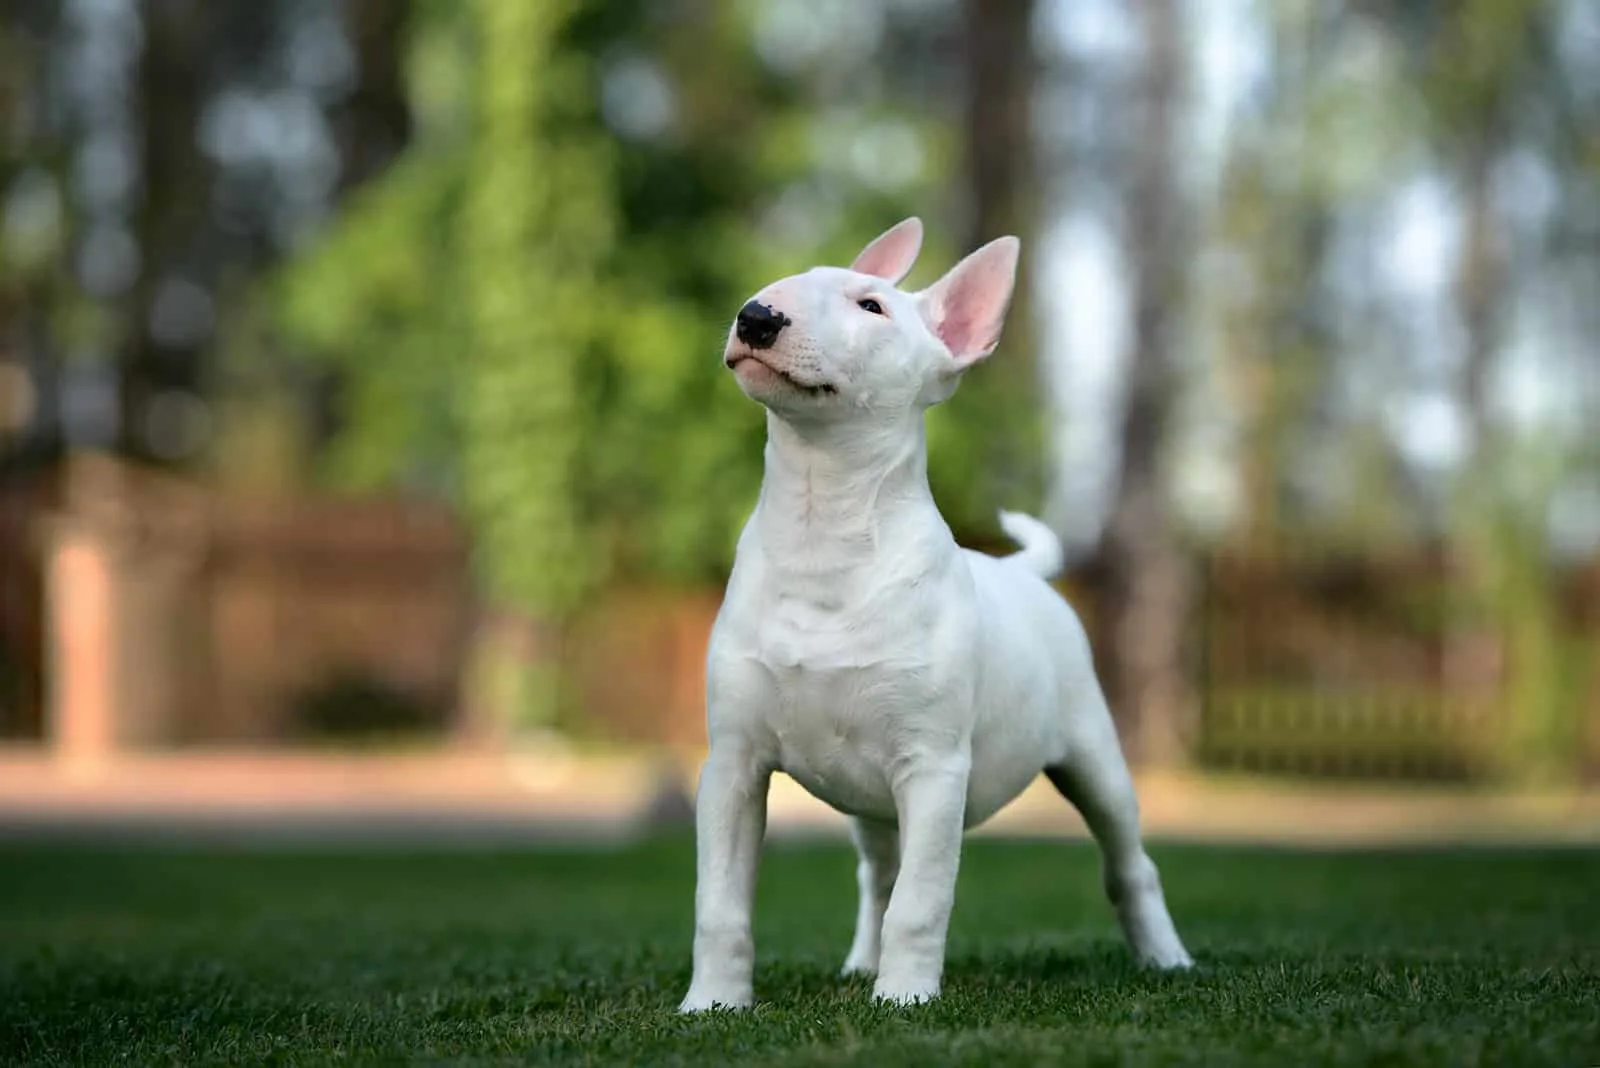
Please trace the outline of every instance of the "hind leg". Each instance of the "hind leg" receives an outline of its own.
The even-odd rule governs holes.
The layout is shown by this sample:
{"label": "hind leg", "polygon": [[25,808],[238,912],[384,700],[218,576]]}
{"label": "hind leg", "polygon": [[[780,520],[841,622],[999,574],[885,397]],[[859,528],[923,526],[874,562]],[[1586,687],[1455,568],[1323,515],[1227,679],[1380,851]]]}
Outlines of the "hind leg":
{"label": "hind leg", "polygon": [[1193,963],[1182,943],[1168,912],[1156,867],[1144,851],[1140,835],[1138,806],[1132,782],[1108,714],[1102,727],[1096,727],[1094,741],[1061,765],[1045,769],[1050,782],[1079,810],[1101,850],[1104,885],[1132,951],[1141,962],[1164,968],[1187,968]]}
{"label": "hind leg", "polygon": [[859,857],[857,872],[859,889],[859,906],[854,939],[842,970],[842,974],[875,974],[878,970],[883,920],[898,873],[899,863],[898,829],[894,824],[857,818],[851,821],[851,835]]}

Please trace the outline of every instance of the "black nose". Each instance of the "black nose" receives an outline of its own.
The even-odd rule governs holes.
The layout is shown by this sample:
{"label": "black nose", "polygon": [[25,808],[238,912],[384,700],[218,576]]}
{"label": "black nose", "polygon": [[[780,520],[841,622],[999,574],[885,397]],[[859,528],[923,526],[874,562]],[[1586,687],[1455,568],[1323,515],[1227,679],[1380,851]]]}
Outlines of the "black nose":
{"label": "black nose", "polygon": [[741,308],[736,321],[736,335],[740,341],[756,349],[767,349],[773,344],[784,327],[790,325],[791,321],[788,317],[759,302],[752,300]]}

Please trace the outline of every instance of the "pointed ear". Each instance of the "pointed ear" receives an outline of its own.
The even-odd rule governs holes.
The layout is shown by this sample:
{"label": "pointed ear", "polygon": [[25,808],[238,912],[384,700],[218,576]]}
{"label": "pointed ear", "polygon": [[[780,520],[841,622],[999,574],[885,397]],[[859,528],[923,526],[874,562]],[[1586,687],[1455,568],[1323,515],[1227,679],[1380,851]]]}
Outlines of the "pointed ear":
{"label": "pointed ear", "polygon": [[969,255],[919,295],[925,316],[933,332],[945,345],[956,362],[957,370],[963,370],[990,354],[997,345],[1013,289],[1021,242],[1015,236],[1005,236],[992,241]]}
{"label": "pointed ear", "polygon": [[897,224],[869,243],[850,266],[853,271],[889,280],[893,284],[897,284],[910,272],[920,250],[923,238],[923,225],[918,217],[910,217]]}

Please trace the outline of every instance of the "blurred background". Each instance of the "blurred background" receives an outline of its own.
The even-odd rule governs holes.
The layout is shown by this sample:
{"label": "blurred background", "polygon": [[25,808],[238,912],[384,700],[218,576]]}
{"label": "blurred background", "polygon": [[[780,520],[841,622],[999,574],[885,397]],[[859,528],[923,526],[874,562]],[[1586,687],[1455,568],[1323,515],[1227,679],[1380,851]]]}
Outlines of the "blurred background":
{"label": "blurred background", "polygon": [[735,539],[759,486],[763,421],[719,363],[725,327],[749,291],[815,263],[841,263],[906,214],[929,224],[917,286],[993,235],[1023,236],[1022,290],[1000,350],[929,423],[933,488],[963,543],[1004,552],[995,509],[1038,510],[1069,542],[1066,591],[1087,621],[1128,751],[1148,774],[1571,790],[1600,780],[1600,12],[1590,0],[281,0],[8,0],[0,14],[0,731],[13,800],[58,788],[60,768],[160,766],[140,791],[217,776],[216,796],[241,788],[253,753],[282,767],[404,765],[432,784],[468,754],[605,760],[636,753],[690,767],[703,745],[702,657]]}

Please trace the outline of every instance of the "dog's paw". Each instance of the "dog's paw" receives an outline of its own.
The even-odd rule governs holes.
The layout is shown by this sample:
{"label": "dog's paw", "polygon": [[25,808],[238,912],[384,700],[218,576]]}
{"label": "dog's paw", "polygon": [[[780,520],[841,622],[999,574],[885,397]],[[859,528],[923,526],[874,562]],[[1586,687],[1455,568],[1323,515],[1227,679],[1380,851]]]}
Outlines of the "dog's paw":
{"label": "dog's paw", "polygon": [[1136,958],[1142,965],[1167,970],[1182,970],[1192,968],[1194,964],[1160,898],[1151,894],[1140,900],[1122,916],[1126,936]]}
{"label": "dog's paw", "polygon": [[927,983],[884,982],[881,978],[874,989],[874,996],[878,1001],[899,1006],[907,1006],[927,1003],[937,998],[940,993],[939,982]]}
{"label": "dog's paw", "polygon": [[753,995],[749,992],[716,992],[691,989],[680,1004],[678,1010],[679,1014],[695,1014],[715,1010],[737,1010],[750,1008],[753,1003]]}
{"label": "dog's paw", "polygon": [[1191,970],[1194,966],[1194,960],[1181,944],[1173,944],[1147,950],[1139,956],[1142,964],[1163,970],[1176,971]]}
{"label": "dog's paw", "polygon": [[840,970],[840,976],[846,978],[875,976],[878,971],[878,961],[876,957],[852,952],[847,958]]}

